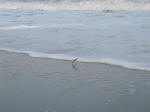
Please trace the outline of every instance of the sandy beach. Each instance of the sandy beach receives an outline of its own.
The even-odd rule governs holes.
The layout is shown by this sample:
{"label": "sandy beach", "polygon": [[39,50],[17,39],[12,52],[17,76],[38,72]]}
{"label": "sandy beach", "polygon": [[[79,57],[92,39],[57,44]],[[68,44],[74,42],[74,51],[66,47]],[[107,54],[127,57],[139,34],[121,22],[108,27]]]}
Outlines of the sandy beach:
{"label": "sandy beach", "polygon": [[0,0],[0,112],[150,112],[150,0]]}
{"label": "sandy beach", "polygon": [[150,72],[144,71],[127,69],[122,67],[115,66],[103,64],[86,63],[76,62],[76,69],[72,67],[72,61],[53,60],[55,59],[37,58],[30,57],[26,54],[16,53],[0,51],[0,112],[149,112],[150,110]]}

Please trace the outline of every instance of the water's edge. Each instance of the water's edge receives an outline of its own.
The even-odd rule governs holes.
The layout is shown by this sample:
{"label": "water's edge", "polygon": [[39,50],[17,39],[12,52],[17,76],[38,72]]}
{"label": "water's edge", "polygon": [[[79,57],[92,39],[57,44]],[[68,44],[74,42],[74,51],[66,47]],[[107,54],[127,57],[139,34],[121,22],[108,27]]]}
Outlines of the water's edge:
{"label": "water's edge", "polygon": [[77,62],[91,63],[102,64],[106,64],[110,65],[115,66],[123,67],[128,69],[137,70],[150,72],[150,68],[142,67],[132,64],[134,63],[119,61],[121,60],[109,59],[89,59],[70,56],[58,54],[51,54],[39,52],[29,51],[23,51],[10,49],[4,48],[0,48],[0,51],[15,53],[21,54],[19,53],[26,54],[31,57],[36,58],[43,58],[52,59],[61,60],[68,61],[72,61],[76,59],[77,59]]}

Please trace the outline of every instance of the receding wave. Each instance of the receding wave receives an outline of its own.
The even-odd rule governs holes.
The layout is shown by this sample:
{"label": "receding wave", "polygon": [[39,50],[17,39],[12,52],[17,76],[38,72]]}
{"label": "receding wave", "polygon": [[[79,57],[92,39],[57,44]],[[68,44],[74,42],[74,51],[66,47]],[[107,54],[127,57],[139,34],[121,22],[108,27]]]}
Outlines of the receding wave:
{"label": "receding wave", "polygon": [[9,30],[22,29],[29,29],[38,28],[38,26],[28,26],[24,25],[20,25],[18,26],[14,26],[4,27],[0,27],[0,30]]}
{"label": "receding wave", "polygon": [[45,1],[37,0],[32,0],[29,2],[26,0],[16,0],[12,1],[8,0],[3,0],[5,1],[0,2],[0,8],[3,9],[16,9],[39,10],[118,10],[150,10],[150,1],[148,0],[143,0],[145,1],[139,0],[80,0],[74,1],[76,0],[43,0]]}
{"label": "receding wave", "polygon": [[0,27],[0,30],[15,30],[28,29],[42,28],[68,28],[66,27],[70,28],[72,26],[81,26],[81,24],[54,24],[50,25],[41,26],[29,25],[22,25],[14,26]]}
{"label": "receding wave", "polygon": [[115,59],[108,58],[96,59],[89,59],[80,57],[72,56],[61,54],[51,54],[39,52],[29,51],[25,51],[10,49],[4,48],[0,48],[0,50],[6,51],[8,52],[19,53],[23,53],[28,55],[32,57],[41,58],[48,58],[52,59],[65,60],[72,61],[77,58],[78,58],[78,62],[84,62],[95,63],[106,64],[118,66],[124,67],[130,69],[142,70],[146,71],[150,71],[150,68],[146,67],[142,67],[140,64],[136,63],[128,62]]}

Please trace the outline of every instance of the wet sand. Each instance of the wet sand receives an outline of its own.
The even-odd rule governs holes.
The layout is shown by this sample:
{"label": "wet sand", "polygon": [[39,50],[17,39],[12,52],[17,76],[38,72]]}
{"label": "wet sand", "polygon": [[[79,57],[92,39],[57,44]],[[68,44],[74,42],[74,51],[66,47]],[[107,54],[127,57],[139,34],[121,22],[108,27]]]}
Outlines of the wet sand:
{"label": "wet sand", "polygon": [[150,72],[138,70],[134,70],[128,69],[121,67],[104,64],[84,63],[76,62],[76,68],[72,66],[72,61],[53,60],[55,59],[37,58],[29,57],[28,55],[8,52],[0,51],[0,112],[150,112]]}

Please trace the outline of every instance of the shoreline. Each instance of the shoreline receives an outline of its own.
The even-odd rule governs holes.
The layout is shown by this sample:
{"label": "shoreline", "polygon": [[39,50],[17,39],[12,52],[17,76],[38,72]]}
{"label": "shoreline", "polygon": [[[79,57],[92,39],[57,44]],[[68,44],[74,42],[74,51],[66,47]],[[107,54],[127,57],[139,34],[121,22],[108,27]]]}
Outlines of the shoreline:
{"label": "shoreline", "polygon": [[62,58],[58,57],[57,59],[57,55],[55,58],[55,56],[44,53],[41,54],[41,53],[29,51],[25,51],[13,50],[7,49],[3,48],[5,49],[0,49],[0,52],[16,53],[19,55],[19,54],[23,54],[28,56],[32,58],[38,58],[47,59],[54,60],[67,61],[71,61],[73,66],[74,60],[76,60],[76,62],[81,63],[87,63],[100,64],[104,64],[112,66],[121,67],[126,68],[124,69],[136,70],[150,72],[150,70],[147,68],[132,67],[127,67],[127,65],[125,65],[117,64],[105,61],[104,62],[102,61],[94,61],[86,60],[76,57],[72,58],[74,57]]}
{"label": "shoreline", "polygon": [[0,51],[0,99],[0,112],[11,112],[9,111],[17,112],[77,112],[75,111],[82,112],[120,112],[142,112],[150,110],[149,103],[150,105],[150,72],[143,71],[137,70],[133,70],[115,66],[104,64],[100,64],[77,62],[75,70],[72,66],[72,62],[52,59],[40,58],[34,58],[22,53],[22,54]]}

